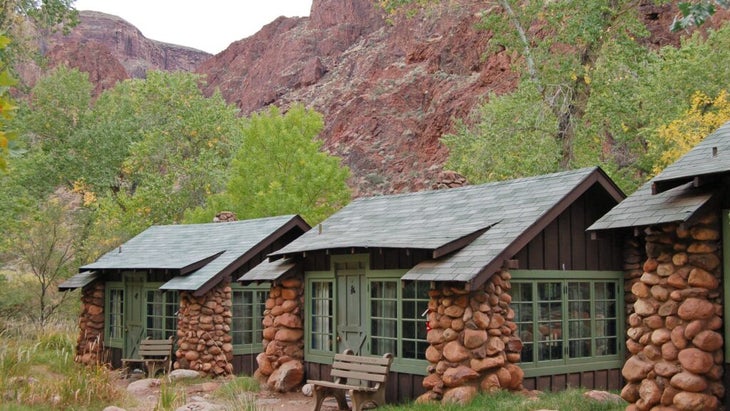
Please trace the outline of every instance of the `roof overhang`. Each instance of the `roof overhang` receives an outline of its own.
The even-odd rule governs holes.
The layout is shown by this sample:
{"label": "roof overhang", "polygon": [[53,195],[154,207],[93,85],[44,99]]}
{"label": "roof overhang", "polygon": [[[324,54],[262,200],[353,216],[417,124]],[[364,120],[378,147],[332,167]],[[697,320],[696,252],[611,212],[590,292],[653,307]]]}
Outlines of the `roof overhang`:
{"label": "roof overhang", "polygon": [[98,277],[98,271],[83,271],[76,274],[57,286],[60,291],[69,291],[74,290],[79,288],[83,288],[89,285],[95,281]]}
{"label": "roof overhang", "polygon": [[266,260],[250,270],[237,280],[243,283],[259,282],[274,281],[285,276],[295,270],[297,265],[296,262],[289,259],[272,261]]}

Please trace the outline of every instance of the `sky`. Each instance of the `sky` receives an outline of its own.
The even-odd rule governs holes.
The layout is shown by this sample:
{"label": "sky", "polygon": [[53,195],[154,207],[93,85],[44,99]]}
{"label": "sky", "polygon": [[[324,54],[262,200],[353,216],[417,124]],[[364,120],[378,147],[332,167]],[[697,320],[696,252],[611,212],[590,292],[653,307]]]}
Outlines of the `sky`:
{"label": "sky", "polygon": [[139,29],[149,39],[195,48],[214,54],[221,52],[233,42],[250,36],[278,17],[309,16],[312,0],[221,0],[206,2],[199,0],[75,0],[74,7],[78,10],[91,10],[119,16]]}

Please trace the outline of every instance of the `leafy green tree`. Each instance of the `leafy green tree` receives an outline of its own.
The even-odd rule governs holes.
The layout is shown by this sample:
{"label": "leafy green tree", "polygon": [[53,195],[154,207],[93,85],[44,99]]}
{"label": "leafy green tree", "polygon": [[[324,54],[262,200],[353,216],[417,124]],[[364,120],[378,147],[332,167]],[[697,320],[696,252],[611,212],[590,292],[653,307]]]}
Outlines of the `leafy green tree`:
{"label": "leafy green tree", "polygon": [[234,211],[239,219],[244,219],[287,214],[300,214],[311,224],[316,224],[347,203],[351,197],[346,182],[349,176],[349,170],[340,164],[340,160],[321,151],[322,141],[315,138],[323,127],[322,115],[296,104],[284,114],[274,105],[267,111],[252,115],[243,126],[243,141],[232,162],[226,191],[210,199],[205,208],[201,208],[190,214],[189,221],[211,221],[216,212],[226,210]]}
{"label": "leafy green tree", "polygon": [[57,287],[61,281],[67,278],[78,269],[79,265],[84,261],[83,242],[88,232],[88,219],[86,213],[74,204],[75,199],[73,194],[60,190],[57,194],[52,196],[45,202],[41,204],[38,211],[29,213],[24,217],[21,225],[5,239],[10,243],[10,250],[18,264],[20,272],[30,273],[34,280],[35,293],[34,300],[29,303],[36,308],[28,314],[35,323],[42,328],[46,325],[63,303],[68,294],[57,292]]}
{"label": "leafy green tree", "polygon": [[[150,72],[145,80],[129,80],[102,97],[95,107],[92,117],[101,120],[81,135],[83,141],[92,141],[95,152],[101,147],[111,160],[105,166],[106,173],[94,175],[90,172],[84,173],[91,190],[101,191],[104,182],[111,183],[108,201],[102,201],[104,210],[112,214],[124,225],[141,229],[153,224],[167,224],[181,221],[186,210],[204,205],[209,195],[223,191],[229,164],[241,141],[240,120],[234,107],[229,105],[217,94],[209,98],[203,96],[198,86],[199,76],[187,73],[172,73]],[[87,151],[82,154],[85,158],[93,158],[94,152]],[[109,135],[101,133],[108,129],[113,139],[109,141]],[[117,175],[109,174],[109,170],[117,170]]]}

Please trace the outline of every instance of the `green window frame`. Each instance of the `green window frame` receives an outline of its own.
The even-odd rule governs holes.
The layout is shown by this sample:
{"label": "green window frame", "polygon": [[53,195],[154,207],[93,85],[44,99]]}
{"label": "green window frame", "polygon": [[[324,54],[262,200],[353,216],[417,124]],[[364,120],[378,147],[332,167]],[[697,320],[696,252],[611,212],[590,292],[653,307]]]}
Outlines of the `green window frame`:
{"label": "green window frame", "polygon": [[331,363],[336,347],[335,323],[336,315],[334,308],[336,303],[335,296],[335,284],[333,272],[308,272],[306,281],[305,312],[309,313],[305,321],[305,353],[308,361],[327,363]]}
{"label": "green window frame", "polygon": [[259,353],[263,348],[263,319],[265,308],[265,304],[268,297],[271,285],[267,283],[244,286],[238,285],[232,285],[232,319],[231,332],[232,342],[234,349],[234,354],[248,354]]}
{"label": "green window frame", "polygon": [[429,345],[426,338],[426,318],[422,316],[428,307],[430,283],[414,281],[404,283],[399,279],[404,275],[402,270],[396,271],[374,271],[369,273],[372,277],[368,278],[369,298],[368,304],[369,310],[369,351],[371,355],[382,355],[390,351],[395,357],[392,367],[394,371],[426,375],[428,363],[425,358],[425,352]]}
{"label": "green window frame", "polygon": [[559,373],[618,368],[622,366],[624,325],[623,314],[623,273],[599,271],[518,271],[512,271],[512,307],[515,312],[515,321],[523,346],[520,365],[527,377],[531,377]]}
{"label": "green window frame", "polygon": [[120,282],[106,282],[105,315],[105,345],[109,347],[119,348],[123,348],[125,335],[124,328],[124,285]]}
{"label": "green window frame", "polygon": [[146,333],[147,337],[153,339],[159,339],[176,338],[177,326],[179,307],[179,295],[178,291],[162,291],[157,287],[145,289],[146,295],[146,309],[145,313]]}

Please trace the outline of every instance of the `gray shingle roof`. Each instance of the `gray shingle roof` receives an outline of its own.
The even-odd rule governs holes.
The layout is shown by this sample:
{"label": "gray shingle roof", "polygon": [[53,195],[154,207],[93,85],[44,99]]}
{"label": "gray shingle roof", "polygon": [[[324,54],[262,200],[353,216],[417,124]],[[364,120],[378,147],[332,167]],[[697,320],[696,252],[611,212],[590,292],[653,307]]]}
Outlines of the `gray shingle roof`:
{"label": "gray shingle roof", "polygon": [[74,275],[59,285],[58,288],[60,290],[72,290],[85,287],[87,285],[93,282],[98,276],[97,272],[93,271],[84,271]]}
{"label": "gray shingle roof", "polygon": [[[645,226],[673,222],[683,222],[692,217],[699,208],[710,200],[713,192],[703,187],[694,187],[693,181],[695,177],[723,174],[730,172],[730,122],[727,122],[713,133],[706,137],[691,150],[656,176],[594,223],[588,230],[595,231],[599,230]],[[654,190],[658,193],[653,195]]]}
{"label": "gray shingle roof", "polygon": [[692,183],[688,183],[652,196],[652,181],[645,184],[638,190],[617,205],[588,228],[589,231],[646,226],[665,223],[686,221],[703,205],[710,199],[711,194],[692,187]]}
{"label": "gray shingle roof", "polygon": [[265,260],[244,274],[238,281],[248,282],[265,281],[273,281],[284,275],[294,268],[297,265],[289,259],[280,259],[282,260],[271,261]]}
{"label": "gray shingle roof", "polygon": [[154,226],[149,228],[127,242],[104,255],[95,262],[81,268],[83,270],[159,269],[179,270],[179,274],[163,285],[160,289],[171,290],[197,290],[224,270],[232,268],[232,264],[242,264],[246,261],[237,261],[242,256],[267,239],[280,229],[293,221],[303,221],[297,215],[284,216],[220,223]]}
{"label": "gray shingle roof", "polygon": [[[705,138],[692,149],[675,162],[667,167],[651,181],[655,183],[664,185],[668,187],[675,186],[692,179],[697,176],[702,176],[713,174],[724,173],[730,171],[730,122],[727,122],[717,130]],[[670,185],[671,181],[676,183]]]}
{"label": "gray shingle roof", "polygon": [[600,174],[601,181],[612,183],[598,167],[576,170],[508,181],[453,189],[357,199],[322,223],[322,232],[315,228],[272,255],[283,255],[318,250],[354,247],[381,247],[434,249],[447,242],[485,228],[490,227],[470,244],[449,256],[419,264],[406,274],[403,279],[433,281],[472,281],[486,267],[500,258],[506,249],[582,183],[590,180],[594,183]]}

